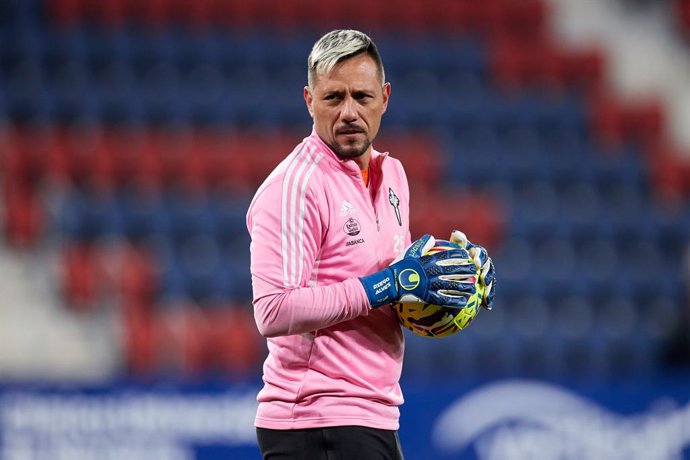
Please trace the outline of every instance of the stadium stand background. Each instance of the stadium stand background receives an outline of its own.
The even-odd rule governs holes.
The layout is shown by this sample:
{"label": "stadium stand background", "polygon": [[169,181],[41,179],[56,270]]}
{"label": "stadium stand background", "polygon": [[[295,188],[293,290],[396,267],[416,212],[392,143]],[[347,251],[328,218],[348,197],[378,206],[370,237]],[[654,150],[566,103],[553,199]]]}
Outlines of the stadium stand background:
{"label": "stadium stand background", "polygon": [[[377,148],[390,151],[406,165],[412,189],[413,237],[427,231],[441,237],[457,226],[492,253],[498,272],[496,308],[463,333],[445,341],[408,337],[405,374],[431,379],[449,375],[630,376],[662,373],[688,360],[682,345],[688,319],[685,256],[690,224],[690,169],[686,146],[676,138],[667,102],[654,93],[638,99],[619,95],[612,73],[612,54],[598,42],[571,48],[552,30],[557,3],[540,0],[455,0],[385,2],[293,0],[289,1],[183,0],[1,0],[0,5],[0,164],[3,244],[0,250],[1,327],[0,375],[15,380],[190,379],[220,378],[238,381],[257,378],[265,351],[253,324],[245,213],[254,188],[311,127],[302,99],[308,49],[323,31],[336,27],[356,27],[371,33],[381,50],[393,93]],[[688,1],[676,1],[678,40],[688,34]]]}

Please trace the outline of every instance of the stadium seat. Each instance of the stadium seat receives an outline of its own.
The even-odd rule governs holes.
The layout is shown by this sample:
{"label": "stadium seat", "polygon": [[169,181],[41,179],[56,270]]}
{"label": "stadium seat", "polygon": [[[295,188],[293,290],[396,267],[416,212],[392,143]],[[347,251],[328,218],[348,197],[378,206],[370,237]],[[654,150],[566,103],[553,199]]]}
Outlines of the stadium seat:
{"label": "stadium seat", "polygon": [[135,306],[127,303],[122,309],[122,337],[121,341],[124,349],[123,363],[129,377],[136,379],[153,378],[157,369],[157,356],[156,343],[159,339],[161,327],[148,306]]}
{"label": "stadium seat", "polygon": [[45,227],[45,214],[42,203],[35,191],[23,184],[15,182],[11,179],[5,178],[2,189],[4,218],[3,233],[6,241],[13,247],[24,250],[35,246]]}
{"label": "stadium seat", "polygon": [[64,289],[63,295],[67,306],[77,311],[92,310],[100,299],[104,284],[105,275],[104,268],[100,263],[98,255],[98,248],[85,244],[75,244],[65,248],[62,255],[61,267],[62,285]]}
{"label": "stadium seat", "polygon": [[118,210],[115,201],[112,196],[104,195],[89,195],[75,191],[64,195],[59,213],[60,217],[59,229],[63,236],[71,240],[81,242],[94,242],[108,238],[118,238],[123,235],[124,223]]}

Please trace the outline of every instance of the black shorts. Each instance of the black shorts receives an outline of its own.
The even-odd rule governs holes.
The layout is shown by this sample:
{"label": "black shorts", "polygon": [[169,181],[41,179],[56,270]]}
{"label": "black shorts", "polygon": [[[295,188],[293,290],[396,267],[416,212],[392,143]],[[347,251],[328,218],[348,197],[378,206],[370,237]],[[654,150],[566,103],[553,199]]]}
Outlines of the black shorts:
{"label": "black shorts", "polygon": [[343,426],[337,427],[291,430],[276,430],[261,428],[257,428],[257,437],[260,450],[264,460],[403,460],[397,431],[384,430],[358,426]]}

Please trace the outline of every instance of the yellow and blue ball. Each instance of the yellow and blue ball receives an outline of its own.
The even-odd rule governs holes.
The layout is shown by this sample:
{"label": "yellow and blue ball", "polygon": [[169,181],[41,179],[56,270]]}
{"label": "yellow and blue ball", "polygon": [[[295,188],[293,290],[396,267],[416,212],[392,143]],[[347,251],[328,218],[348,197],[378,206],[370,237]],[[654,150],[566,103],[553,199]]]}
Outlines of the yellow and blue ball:
{"label": "yellow and blue ball", "polygon": [[[441,338],[452,335],[466,328],[478,314],[483,296],[484,289],[480,284],[479,278],[477,276],[474,280],[475,286],[475,293],[469,298],[465,307],[460,309],[447,307],[421,302],[398,302],[393,305],[401,324],[410,331],[420,336]],[[428,254],[460,248],[460,246],[445,240],[437,240],[435,246],[424,254]]]}

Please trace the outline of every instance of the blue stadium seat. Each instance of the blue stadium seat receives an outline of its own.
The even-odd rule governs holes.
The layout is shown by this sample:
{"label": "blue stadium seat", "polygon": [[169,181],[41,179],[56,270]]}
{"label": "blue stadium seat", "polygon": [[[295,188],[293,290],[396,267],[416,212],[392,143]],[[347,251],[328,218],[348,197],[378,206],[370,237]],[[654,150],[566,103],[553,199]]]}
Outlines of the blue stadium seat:
{"label": "blue stadium seat", "polygon": [[138,82],[135,92],[141,97],[145,112],[146,120],[154,125],[186,122],[190,120],[189,107],[185,104],[186,100],[182,96],[184,85],[179,79],[177,71],[173,64],[164,62],[158,62],[146,71]]}
{"label": "blue stadium seat", "polygon": [[51,86],[50,90],[55,106],[55,115],[58,120],[65,122],[87,119],[95,120],[100,118],[100,109],[99,98],[95,96],[88,69],[83,60],[67,60],[56,68],[50,80]]}
{"label": "blue stadium seat", "polygon": [[182,75],[181,85],[179,89],[182,97],[186,98],[186,104],[189,108],[192,121],[196,124],[208,124],[217,120],[220,116],[221,105],[225,103],[226,88],[230,83],[226,81],[224,76],[220,70],[215,66],[211,64],[202,64],[191,68]]}
{"label": "blue stadium seat", "polygon": [[59,224],[61,232],[66,238],[78,241],[98,241],[106,238],[113,239],[121,238],[123,234],[124,224],[115,202],[110,196],[98,196],[91,193],[75,192],[66,194],[60,208],[60,220]]}
{"label": "blue stadium seat", "polygon": [[182,72],[186,73],[195,68],[209,65],[213,66],[220,62],[225,46],[233,46],[233,44],[224,43],[221,37],[211,31],[202,30],[195,33],[176,33],[171,35],[168,40],[173,47],[178,67]]}
{"label": "blue stadium seat", "polygon": [[558,194],[550,182],[542,181],[522,184],[516,190],[510,221],[511,226],[517,234],[532,241],[536,241],[556,237],[564,238],[568,236],[568,228],[560,218]]}
{"label": "blue stadium seat", "polygon": [[557,98],[546,95],[540,95],[535,98],[532,116],[533,122],[536,128],[541,132],[552,132],[558,130],[562,130],[571,132],[577,136],[584,136],[586,128],[586,116],[584,104],[580,99],[571,95],[566,94]]}
{"label": "blue stadium seat", "polygon": [[[531,245],[524,238],[512,237],[505,241],[497,251],[492,253],[492,257],[495,262],[496,266],[501,267],[501,295],[511,299],[515,295],[524,293],[530,286],[529,280],[533,277],[533,272],[534,256]],[[535,295],[539,292],[530,292]]]}
{"label": "blue stadium seat", "polygon": [[6,73],[8,104],[10,115],[14,121],[23,122],[34,120],[41,121],[52,120],[53,112],[49,97],[49,91],[44,73],[39,59],[26,58],[16,62]]}
{"label": "blue stadium seat", "polygon": [[156,297],[160,306],[164,307],[185,302],[190,298],[189,289],[189,282],[182,266],[173,258],[166,258],[161,261],[161,269],[158,281],[159,287]]}
{"label": "blue stadium seat", "polygon": [[177,69],[177,62],[178,56],[181,52],[182,42],[175,30],[171,29],[132,30],[128,32],[129,38],[138,45],[133,48],[129,54],[132,63],[139,73],[145,72],[152,67],[162,64],[170,65]]}
{"label": "blue stadium seat", "polygon": [[231,240],[227,241],[223,244],[222,252],[227,269],[227,273],[233,277],[232,282],[232,295],[234,299],[252,300],[252,288],[250,270],[250,239],[248,233],[239,234]]}
{"label": "blue stadium seat", "polygon": [[469,71],[459,70],[455,71],[449,70],[439,74],[440,89],[442,96],[439,101],[438,114],[441,123],[451,129],[458,127],[468,127],[487,122],[480,119],[480,112],[482,105],[486,103],[486,98],[491,94],[485,86],[483,80],[478,76]]}
{"label": "blue stadium seat", "polygon": [[92,64],[97,67],[102,67],[107,66],[115,62],[122,62],[130,66],[135,70],[136,56],[136,51],[140,48],[141,44],[137,36],[133,31],[123,28],[123,29],[100,31],[88,31],[87,40],[89,59]]}
{"label": "blue stadium seat", "polygon": [[219,240],[225,243],[234,243],[237,238],[246,236],[248,232],[246,225],[246,215],[249,204],[250,196],[233,195],[222,193],[218,193],[210,197],[209,210],[212,217],[216,235],[218,236]]}
{"label": "blue stadium seat", "polygon": [[[285,66],[273,73],[270,80],[270,87],[272,103],[277,114],[277,121],[280,126],[297,127],[305,129],[310,129],[311,120],[302,96],[303,92],[303,87],[307,85],[307,73],[305,65],[296,65],[294,64]],[[227,104],[232,103],[224,100],[222,103]]]}
{"label": "blue stadium seat", "polygon": [[206,196],[201,195],[185,194],[178,192],[173,192],[166,195],[165,200],[165,206],[170,214],[171,224],[171,236],[176,242],[180,243],[200,235],[215,235],[214,219]]}
{"label": "blue stadium seat", "polygon": [[216,275],[222,265],[222,256],[221,249],[216,240],[210,234],[198,234],[191,237],[177,246],[177,261],[181,267],[187,283],[187,291],[190,298],[199,304],[203,304],[218,300],[219,296],[216,290]]}
{"label": "blue stadium seat", "polygon": [[578,276],[589,288],[592,293],[606,292],[615,281],[618,276],[619,268],[621,263],[615,243],[610,239],[594,233],[579,241],[575,245],[577,252],[576,265],[575,270]]}
{"label": "blue stadium seat", "polygon": [[42,39],[42,29],[35,24],[28,24],[24,27],[18,27],[19,24],[13,24],[13,27],[8,31],[9,39],[6,50],[8,57],[11,63],[27,59],[40,59],[44,52],[44,43]]}
{"label": "blue stadium seat", "polygon": [[119,195],[117,204],[120,210],[124,225],[124,234],[128,239],[136,241],[147,240],[155,238],[168,237],[172,231],[172,219],[170,214],[158,196],[154,195],[145,195],[131,191],[125,191]]}
{"label": "blue stadium seat", "polygon": [[552,298],[562,297],[565,292],[583,296],[587,295],[589,291],[589,286],[586,279],[580,276],[577,270],[578,266],[577,262],[578,256],[577,250],[568,239],[560,239],[556,237],[546,237],[535,243],[533,248],[534,262],[534,271],[532,276],[540,280],[544,285],[545,296]]}
{"label": "blue stadium seat", "polygon": [[490,125],[474,124],[460,128],[454,131],[454,137],[451,141],[451,160],[446,171],[446,179],[448,183],[456,185],[475,185],[493,177],[495,168],[501,151],[500,141]]}
{"label": "blue stadium seat", "polygon": [[229,77],[229,81],[233,82],[228,95],[230,99],[235,105],[235,111],[239,123],[248,124],[275,121],[270,118],[272,105],[269,91],[270,87],[270,75],[262,68],[258,66],[237,68]]}
{"label": "blue stadium seat", "polygon": [[55,74],[55,70],[67,63],[71,62],[80,64],[90,69],[94,69],[91,65],[91,47],[95,39],[94,35],[89,31],[79,27],[75,27],[70,29],[58,30],[45,29],[41,37],[43,44],[43,59],[47,69],[51,74]]}
{"label": "blue stadium seat", "polygon": [[386,114],[386,119],[393,124],[421,128],[437,125],[442,116],[439,110],[439,106],[444,96],[437,77],[432,71],[413,68],[398,76],[392,82],[392,97],[389,103],[389,108]]}
{"label": "blue stadium seat", "polygon": [[123,60],[114,60],[100,71],[96,77],[95,91],[102,109],[102,121],[109,124],[116,124],[131,121],[142,121],[144,117],[143,101],[137,90],[137,80],[131,65]]}

